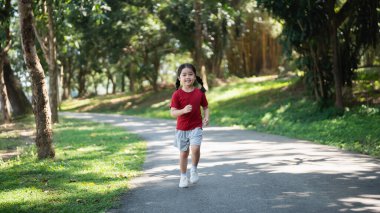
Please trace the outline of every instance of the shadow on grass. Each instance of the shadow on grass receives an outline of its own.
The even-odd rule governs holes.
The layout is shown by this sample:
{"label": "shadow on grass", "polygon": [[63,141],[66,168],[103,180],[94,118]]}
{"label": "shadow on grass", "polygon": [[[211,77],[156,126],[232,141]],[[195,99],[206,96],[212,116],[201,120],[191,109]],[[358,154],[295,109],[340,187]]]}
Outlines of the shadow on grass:
{"label": "shadow on grass", "polygon": [[157,93],[151,91],[138,94],[133,94],[119,95],[113,96],[115,95],[110,95],[106,97],[97,97],[100,101],[98,102],[86,104],[77,107],[73,107],[66,111],[89,112],[109,113],[113,113],[127,111],[132,111],[129,113],[144,113],[150,109],[151,105],[165,100],[171,97],[172,90],[165,89]]}
{"label": "shadow on grass", "polygon": [[366,114],[355,108],[347,112],[341,117],[333,107],[325,110],[321,111],[316,103],[303,97],[297,92],[293,95],[289,95],[289,91],[280,88],[240,97],[234,98],[216,103],[215,110],[212,111],[212,123],[223,126],[238,125],[250,129],[283,135],[315,141],[321,143],[328,144],[355,151],[376,156],[380,155],[379,141],[380,135],[380,126],[378,125],[380,118],[380,114]]}
{"label": "shadow on grass", "polygon": [[56,159],[37,161],[35,156],[24,156],[19,160],[12,161],[0,168],[0,184],[2,201],[0,201],[0,212],[95,212],[107,209],[114,205],[118,195],[127,189],[129,179],[139,174],[144,160],[145,146],[142,145],[141,139],[120,129],[103,125],[86,122],[82,122],[64,119],[63,124],[57,125],[55,133]]}
{"label": "shadow on grass", "polygon": [[144,168],[146,176],[135,179],[135,188],[123,198],[124,204],[121,209],[115,209],[116,212],[174,212],[181,208],[185,212],[203,211],[208,212],[331,212],[347,211],[376,212],[380,209],[380,195],[376,186],[380,184],[379,161],[362,155],[343,152],[328,146],[323,146],[284,137],[225,127],[210,127],[205,129],[202,145],[202,157],[199,169],[201,180],[196,186],[192,186],[187,189],[178,189],[178,153],[171,147],[174,136],[175,121],[169,120],[158,120],[138,118],[118,115],[72,114],[72,116],[84,119],[90,119],[115,125],[125,127],[149,141],[148,145],[147,160]]}

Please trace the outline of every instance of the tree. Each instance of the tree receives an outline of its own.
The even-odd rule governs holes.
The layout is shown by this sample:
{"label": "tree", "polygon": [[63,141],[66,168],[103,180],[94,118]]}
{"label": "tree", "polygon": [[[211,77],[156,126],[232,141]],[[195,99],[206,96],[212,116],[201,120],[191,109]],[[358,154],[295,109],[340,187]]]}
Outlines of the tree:
{"label": "tree", "polygon": [[240,77],[249,77],[255,75],[259,75],[265,72],[275,72],[282,57],[281,47],[278,41],[278,33],[275,33],[275,29],[279,28],[279,24],[269,17],[267,13],[256,6],[253,1],[241,1],[239,4],[235,5],[231,9],[229,22],[234,22],[228,28],[228,44],[226,52],[226,57],[230,73]]}
{"label": "tree", "polygon": [[[11,66],[8,53],[12,48],[17,50],[18,41],[12,38],[17,32],[17,31],[11,34],[9,29],[12,23],[11,18],[14,12],[14,10],[10,0],[6,0],[4,4],[0,8],[1,14],[4,14],[0,18],[0,25],[2,30],[0,34],[1,41],[0,42],[0,49],[4,43],[5,48],[1,50],[0,64],[0,68],[3,76],[2,82],[5,83],[2,88],[7,90],[3,92],[2,100],[10,100],[2,102],[5,103],[3,114],[4,113],[3,117],[9,117],[9,102],[12,108],[12,116],[19,116],[31,113],[32,111],[32,107],[24,92],[19,79],[15,74]],[[9,118],[5,119],[9,121]]]}
{"label": "tree", "polygon": [[53,136],[51,124],[51,118],[49,102],[47,91],[44,72],[35,48],[35,33],[33,25],[34,18],[32,10],[32,0],[18,0],[18,6],[20,18],[21,36],[25,63],[31,75],[33,87],[33,111],[35,116],[36,130],[36,141],[38,156],[39,159],[52,158],[56,155],[53,146]]}
{"label": "tree", "polygon": [[379,1],[370,0],[356,1],[352,0],[346,1],[333,0],[313,1],[309,0],[305,1],[296,0],[292,1],[258,0],[259,4],[266,8],[279,19],[284,23],[283,37],[289,52],[293,49],[297,51],[301,56],[299,61],[302,68],[306,68],[308,78],[312,84],[317,100],[321,100],[323,106],[327,106],[330,101],[334,102],[337,109],[342,110],[344,106],[343,87],[348,87],[352,84],[353,72],[359,63],[360,49],[364,49],[376,44],[376,40],[379,36]]}
{"label": "tree", "polygon": [[32,112],[32,106],[24,92],[23,89],[20,79],[16,76],[11,66],[8,56],[6,56],[4,62],[4,78],[10,103],[12,108],[12,112],[13,116],[20,116],[33,113]]}
{"label": "tree", "polygon": [[52,116],[52,123],[59,123],[58,112],[58,76],[57,61],[56,48],[57,50],[56,42],[54,21],[53,8],[53,0],[42,1],[42,6],[43,10],[42,15],[47,17],[47,23],[43,23],[46,25],[47,32],[42,35],[38,30],[35,25],[35,30],[36,36],[43,52],[46,61],[48,65],[49,75],[49,97],[50,105]]}
{"label": "tree", "polygon": [[170,53],[175,52],[175,42],[172,38],[171,34],[166,32],[166,28],[156,16],[152,14],[148,14],[142,26],[130,40],[131,44],[129,51],[134,51],[134,55],[132,63],[138,64],[140,68],[138,71],[146,80],[148,80],[154,91],[156,92],[159,90],[157,81],[159,77],[159,72],[161,64],[161,60],[166,54]]}
{"label": "tree", "polygon": [[199,70],[200,68],[200,73],[203,79],[205,89],[207,90],[208,88],[207,77],[205,68],[203,52],[202,47],[203,43],[202,26],[201,14],[202,6],[202,1],[200,0],[194,0],[193,5],[194,3],[193,9],[194,7],[194,38],[195,44],[194,53],[194,62],[196,66]]}
{"label": "tree", "polygon": [[7,90],[4,79],[4,63],[6,56],[7,53],[10,48],[11,43],[11,39],[9,27],[10,23],[10,10],[11,6],[10,4],[10,0],[6,0],[4,9],[6,16],[0,20],[1,22],[1,26],[5,28],[4,32],[5,36],[5,44],[3,48],[2,46],[2,42],[0,39],[0,98],[2,114],[4,123],[10,123],[11,121],[11,116],[8,97]]}
{"label": "tree", "polygon": [[9,48],[8,44],[7,47],[3,49],[2,49],[0,45],[0,87],[1,103],[1,107],[3,119],[4,124],[5,123],[10,123],[12,119],[11,118],[10,108],[9,101],[8,97],[7,90],[4,79],[4,68],[3,70],[4,65],[5,55]]}

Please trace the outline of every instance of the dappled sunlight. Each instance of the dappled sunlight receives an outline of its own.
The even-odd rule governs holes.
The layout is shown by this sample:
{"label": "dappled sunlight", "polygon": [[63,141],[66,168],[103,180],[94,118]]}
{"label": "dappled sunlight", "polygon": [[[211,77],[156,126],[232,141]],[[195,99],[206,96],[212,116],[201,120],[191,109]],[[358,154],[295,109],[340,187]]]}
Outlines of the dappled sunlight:
{"label": "dappled sunlight", "polygon": [[4,203],[13,203],[14,201],[19,200],[30,202],[40,202],[38,201],[49,199],[49,198],[53,192],[48,191],[40,188],[32,187],[25,187],[21,188],[12,190],[5,191],[1,191],[2,199],[0,202],[0,206]]}
{"label": "dappled sunlight", "polygon": [[169,107],[171,99],[167,99],[161,102],[156,103],[151,105],[151,108],[156,108],[165,107],[165,106]]}
{"label": "dappled sunlight", "polygon": [[77,127],[77,130],[83,131],[84,130],[93,130],[94,128],[93,127],[85,126],[80,126],[82,127]]}
{"label": "dappled sunlight", "polygon": [[84,153],[88,152],[99,151],[103,150],[106,148],[104,147],[99,146],[95,146],[91,145],[93,146],[82,147],[77,149],[77,151]]}
{"label": "dappled sunlight", "polygon": [[291,107],[291,103],[287,103],[287,104],[280,106],[281,107],[277,109],[276,112],[278,114],[284,113],[285,111]]}
{"label": "dappled sunlight", "polygon": [[[367,162],[367,159],[357,158],[353,158],[349,153],[334,153],[336,149],[326,146],[317,145],[301,141],[296,142],[277,136],[283,141],[280,143],[268,140],[243,140],[235,139],[233,145],[227,144],[221,146],[217,143],[205,143],[203,147],[205,152],[209,151],[208,158],[211,162],[202,163],[202,166],[209,167],[228,164],[245,163],[253,165],[258,165],[254,168],[273,173],[292,173],[296,174],[305,173],[338,174],[352,173],[361,174],[361,172],[372,171],[377,168],[380,168],[379,164],[375,162]],[[249,151],[244,148],[250,143]],[[235,153],[239,153],[237,159]],[[293,148],[297,145],[297,149]],[[231,160],[229,156],[233,156]],[[213,162],[214,158],[216,162]]]}
{"label": "dappled sunlight", "polygon": [[274,80],[278,78],[278,75],[265,75],[265,76],[249,77],[242,79],[243,82],[256,83],[261,82],[265,82],[270,80]]}
{"label": "dappled sunlight", "polygon": [[222,101],[227,101],[225,100],[231,101],[231,99],[241,98],[244,97],[259,93],[259,92],[270,91],[268,90],[278,89],[286,86],[289,85],[289,82],[281,82],[270,86],[258,85],[259,86],[252,85],[246,86],[248,87],[243,90],[239,85],[236,85],[232,87],[229,84],[229,88],[222,92],[224,93],[218,93],[218,95],[216,96],[210,96],[210,104],[215,104]]}
{"label": "dappled sunlight", "polygon": [[76,109],[82,107],[83,107],[90,104],[91,102],[91,100],[89,99],[77,99],[73,100],[67,101],[62,104],[62,108],[65,110],[72,109]]}
{"label": "dappled sunlight", "polygon": [[[36,161],[34,153],[1,164],[0,188],[5,189],[0,191],[0,205],[3,212],[48,212],[54,209],[58,211],[62,208],[74,212],[97,211],[93,209],[104,209],[104,204],[112,203],[123,191],[127,190],[129,180],[141,173],[141,167],[145,157],[145,142],[135,135],[129,134],[119,128],[110,127],[106,125],[89,122],[68,121],[61,119],[65,121],[55,126],[55,149],[57,154],[54,160]],[[88,115],[91,119],[93,116]]]}
{"label": "dappled sunlight", "polygon": [[376,194],[377,195],[363,194],[355,197],[348,197],[339,199],[340,202],[342,202],[342,205],[346,206],[346,208],[341,209],[342,212],[347,211],[368,212],[379,212],[380,210],[380,195]]}
{"label": "dappled sunlight", "polygon": [[[305,206],[313,212],[380,211],[380,194],[377,187],[380,183],[380,161],[363,155],[341,151],[335,148],[280,136],[270,135],[242,129],[238,127],[205,127],[201,153],[201,160],[198,167],[201,180],[196,186],[190,186],[187,193],[180,193],[177,183],[179,179],[178,150],[172,146],[174,138],[175,121],[171,120],[156,120],[115,115],[102,117],[100,114],[95,120],[103,121],[124,127],[129,131],[139,134],[142,138],[148,141],[147,148],[147,155],[144,167],[144,176],[131,180],[132,195],[127,198],[130,205],[127,209],[156,208],[170,205],[172,194],[181,197],[200,197],[207,200],[207,206],[223,209],[229,212],[234,211],[250,212],[254,209],[258,208],[265,212],[275,212],[279,211],[294,212],[304,212]],[[236,203],[239,209],[232,209],[226,204],[226,200]],[[291,105],[285,105],[278,108],[278,113],[286,111]],[[144,206],[135,206],[136,200],[144,200]],[[208,199],[213,197],[218,197],[218,199]]]}
{"label": "dappled sunlight", "polygon": [[[114,104],[122,102],[135,98],[142,96],[140,95],[135,95],[133,96],[126,96],[117,98],[113,98],[107,101],[109,102],[107,103]],[[101,102],[103,104],[108,102]]]}
{"label": "dappled sunlight", "polygon": [[285,199],[291,197],[309,197],[314,193],[312,192],[282,192],[282,194],[277,196],[275,199],[280,199],[278,200]]}
{"label": "dappled sunlight", "polygon": [[86,111],[90,111],[95,110],[105,105],[109,107],[111,106],[115,107],[124,105],[124,108],[127,108],[133,105],[133,102],[140,98],[142,98],[145,94],[146,93],[142,94],[138,94],[128,95],[124,94],[106,95],[95,98],[78,99],[70,100],[63,102],[62,107],[63,110],[71,110]]}

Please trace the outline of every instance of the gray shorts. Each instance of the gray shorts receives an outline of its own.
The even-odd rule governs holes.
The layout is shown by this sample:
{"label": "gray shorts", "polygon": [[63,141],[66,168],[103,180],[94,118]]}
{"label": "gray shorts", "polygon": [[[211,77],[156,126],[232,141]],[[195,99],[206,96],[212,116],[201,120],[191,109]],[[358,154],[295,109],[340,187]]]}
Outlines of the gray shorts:
{"label": "gray shorts", "polygon": [[174,145],[176,147],[181,151],[187,151],[190,145],[199,145],[200,147],[202,140],[202,132],[203,132],[202,128],[194,128],[196,129],[186,131],[180,130],[176,130],[175,134],[175,138]]}

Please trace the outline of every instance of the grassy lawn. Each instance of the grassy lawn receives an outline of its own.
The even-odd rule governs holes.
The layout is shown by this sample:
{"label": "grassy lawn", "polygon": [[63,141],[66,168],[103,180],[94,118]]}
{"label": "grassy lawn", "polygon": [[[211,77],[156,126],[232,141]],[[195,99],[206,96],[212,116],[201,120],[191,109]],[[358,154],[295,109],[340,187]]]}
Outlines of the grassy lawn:
{"label": "grassy lawn", "polygon": [[[103,212],[116,205],[121,194],[128,190],[128,181],[141,173],[141,168],[145,158],[146,143],[136,136],[128,133],[123,129],[96,123],[61,118],[61,123],[54,126],[54,141],[56,156],[54,160],[37,161],[35,146],[28,146],[21,156],[0,163],[0,212]],[[0,142],[4,144],[6,134],[1,134]]]}
{"label": "grassy lawn", "polygon": [[[305,89],[300,86],[297,78],[259,81],[255,78],[238,79],[223,86],[215,87],[207,93],[211,114],[211,124],[223,126],[239,126],[244,128],[318,142],[331,145],[348,150],[355,151],[380,157],[380,118],[379,107],[358,106],[346,109],[344,116],[338,116],[333,108],[321,110],[318,105],[305,95]],[[156,94],[151,92],[136,96],[130,96],[122,94],[89,99],[67,101],[62,106],[63,110],[87,111],[126,114],[148,117],[167,118],[172,119],[169,114],[169,107],[172,90],[166,90]]]}
{"label": "grassy lawn", "polygon": [[[244,88],[246,84],[242,84],[233,86],[239,95],[234,95],[233,89],[229,91],[224,87],[215,89],[210,95],[213,117],[215,124],[231,126],[235,125],[254,130],[292,137],[293,138],[304,139],[324,144],[327,144],[348,150],[369,154],[380,158],[380,117],[379,108],[374,108],[362,106],[351,108],[346,108],[346,113],[342,116],[338,116],[336,112],[333,108],[321,110],[317,104],[311,100],[302,96],[297,87],[295,81],[287,81],[278,80],[257,84],[248,89]],[[246,93],[238,93],[239,88]],[[215,94],[223,94],[223,96],[219,96]]]}
{"label": "grassy lawn", "polygon": [[0,153],[1,151],[14,150],[23,147],[29,143],[32,143],[33,141],[32,137],[34,132],[34,128],[33,123],[34,125],[34,119],[32,116],[28,116],[23,118],[17,122],[16,122],[9,124],[2,124],[0,127],[1,131],[0,132]]}

